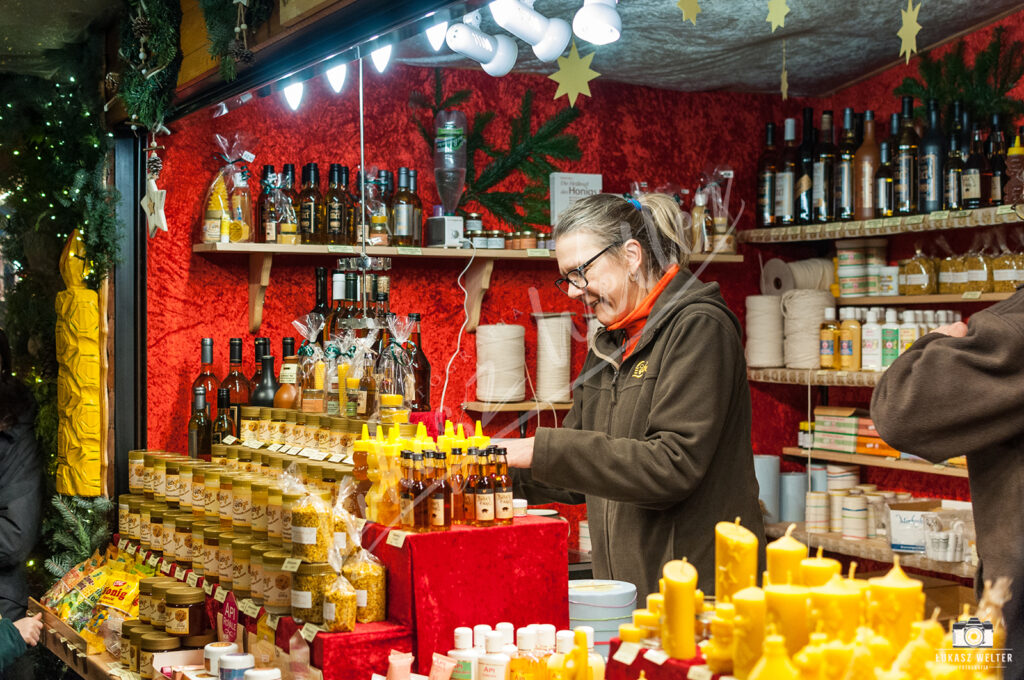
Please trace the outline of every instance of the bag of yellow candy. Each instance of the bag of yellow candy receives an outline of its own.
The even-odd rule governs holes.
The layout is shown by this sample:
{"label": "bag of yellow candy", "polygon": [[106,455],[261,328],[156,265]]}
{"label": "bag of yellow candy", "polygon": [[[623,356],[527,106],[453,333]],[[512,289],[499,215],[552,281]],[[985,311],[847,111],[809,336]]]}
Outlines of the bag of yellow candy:
{"label": "bag of yellow candy", "polygon": [[203,243],[252,242],[254,232],[254,206],[248,183],[250,173],[249,165],[256,158],[249,149],[256,143],[241,132],[226,136],[218,134],[214,136],[219,152],[213,154],[223,163],[211,182],[204,201],[205,211],[199,232],[199,241]]}

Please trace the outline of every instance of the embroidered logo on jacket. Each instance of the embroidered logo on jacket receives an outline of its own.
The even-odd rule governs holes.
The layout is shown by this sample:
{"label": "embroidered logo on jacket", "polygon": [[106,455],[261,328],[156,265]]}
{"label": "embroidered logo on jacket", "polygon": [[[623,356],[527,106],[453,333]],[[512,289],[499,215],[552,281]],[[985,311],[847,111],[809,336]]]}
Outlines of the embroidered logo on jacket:
{"label": "embroidered logo on jacket", "polygon": [[645,374],[647,370],[648,366],[648,362],[643,360],[639,361],[635,367],[631,377],[636,378],[642,378]]}

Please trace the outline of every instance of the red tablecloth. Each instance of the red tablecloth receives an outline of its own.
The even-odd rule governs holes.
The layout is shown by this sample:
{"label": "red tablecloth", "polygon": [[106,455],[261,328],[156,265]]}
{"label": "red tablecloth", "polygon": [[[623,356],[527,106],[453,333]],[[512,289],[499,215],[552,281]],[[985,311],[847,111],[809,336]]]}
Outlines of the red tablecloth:
{"label": "red tablecloth", "polygon": [[456,627],[483,623],[493,626],[500,621],[508,621],[519,627],[534,623],[550,623],[561,629],[569,627],[568,602],[567,526],[565,522],[533,517],[521,517],[510,526],[487,528],[454,527],[451,531],[408,535],[401,549],[387,544],[388,528],[372,523],[366,524],[362,543],[383,561],[388,571],[388,619],[409,626],[415,631],[416,662],[421,672],[429,672],[433,652],[446,653],[453,645],[453,632]]}
{"label": "red tablecloth", "polygon": [[[637,680],[642,670],[648,680],[687,680],[690,669],[696,666],[705,666],[705,662],[698,649],[697,656],[692,659],[686,660],[669,659],[660,665],[646,659],[644,652],[639,653],[630,666],[612,659],[622,643],[618,637],[610,640],[610,650],[605,675],[606,680]],[[722,678],[728,676],[713,675],[709,678]]]}
{"label": "red tablecloth", "polygon": [[[414,635],[410,628],[389,622],[368,624],[357,624],[354,631],[346,633],[320,633],[314,638],[310,658],[312,664],[323,671],[324,680],[368,680],[373,673],[386,673],[389,653],[392,649],[404,652],[413,652]],[[282,617],[279,621],[275,639],[276,646],[288,651],[290,638],[301,628],[290,617]]]}

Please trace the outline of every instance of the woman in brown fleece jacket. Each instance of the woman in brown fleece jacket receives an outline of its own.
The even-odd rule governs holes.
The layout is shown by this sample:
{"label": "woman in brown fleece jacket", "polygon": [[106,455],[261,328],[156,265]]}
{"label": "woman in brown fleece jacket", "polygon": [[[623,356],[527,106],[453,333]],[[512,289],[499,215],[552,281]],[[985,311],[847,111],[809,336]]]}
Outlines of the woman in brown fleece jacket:
{"label": "woman in brown fleece jacket", "polygon": [[690,236],[673,198],[659,194],[646,195],[638,201],[605,194],[580,199],[561,216],[554,232],[561,279],[556,284],[572,298],[581,300],[602,324],[575,384],[573,405],[560,428],[538,428],[535,438],[507,442],[509,464],[518,469],[519,491],[532,501],[586,502],[592,540],[594,576],[633,582],[641,596],[657,591],[662,568],[667,561],[685,557],[699,569],[699,587],[710,596],[714,590],[714,525],[737,518],[760,538],[763,556],[764,535],[750,442],[751,408],[739,322],[724,303],[717,284],[703,284],[687,270]]}

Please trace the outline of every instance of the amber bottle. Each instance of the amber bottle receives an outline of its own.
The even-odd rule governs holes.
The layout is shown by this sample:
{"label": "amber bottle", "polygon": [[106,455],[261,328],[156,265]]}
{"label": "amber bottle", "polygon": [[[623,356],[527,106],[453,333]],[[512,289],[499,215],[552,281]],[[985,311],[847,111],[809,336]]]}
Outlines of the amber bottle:
{"label": "amber bottle", "polygon": [[495,524],[508,525],[513,524],[513,481],[508,471],[507,453],[505,448],[496,448],[494,453],[495,465],[495,474],[494,478],[495,490]]}
{"label": "amber bottle", "polygon": [[476,512],[474,522],[476,526],[494,526],[495,496],[495,482],[491,475],[487,451],[483,449],[477,449],[477,467],[479,471],[474,489],[475,505]]}
{"label": "amber bottle", "polygon": [[463,496],[463,524],[467,524],[472,525],[476,523],[476,506],[475,502],[476,490],[476,486],[480,478],[477,460],[478,449],[474,447],[470,447],[464,457],[465,465],[464,473],[465,477],[465,482]]}
{"label": "amber bottle", "polygon": [[465,517],[464,496],[466,481],[463,471],[463,456],[461,448],[453,448],[451,454],[451,463],[447,477],[449,486],[451,490],[451,502],[452,524],[457,525],[465,524],[464,517]]}
{"label": "amber bottle", "polygon": [[294,338],[288,337],[282,341],[282,364],[279,379],[279,386],[273,400],[273,408],[300,409],[302,404],[301,379],[299,361],[294,348]]}
{"label": "amber bottle", "polygon": [[452,487],[448,479],[445,451],[434,451],[433,456],[433,473],[430,486],[430,504],[429,518],[431,531],[443,531],[449,529],[453,520],[453,498]]}

